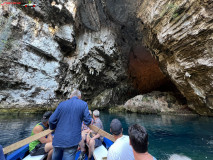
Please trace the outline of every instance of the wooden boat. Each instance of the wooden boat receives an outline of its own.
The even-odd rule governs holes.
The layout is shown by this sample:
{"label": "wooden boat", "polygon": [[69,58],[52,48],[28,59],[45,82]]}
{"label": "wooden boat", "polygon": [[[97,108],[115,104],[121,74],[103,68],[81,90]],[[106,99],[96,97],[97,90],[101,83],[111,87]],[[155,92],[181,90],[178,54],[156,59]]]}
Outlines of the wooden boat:
{"label": "wooden boat", "polygon": [[[26,145],[15,151],[11,154],[6,157],[6,160],[45,160],[47,156],[47,155],[34,156],[30,156],[29,151],[29,144]],[[108,148],[114,143],[112,141],[104,137],[104,139],[103,144],[99,147],[96,148],[93,154],[94,159],[97,160],[101,160],[106,159],[107,156],[107,152]],[[80,154],[80,151],[78,151],[76,155],[76,156],[75,160],[77,160]],[[84,159],[87,160],[87,157]]]}

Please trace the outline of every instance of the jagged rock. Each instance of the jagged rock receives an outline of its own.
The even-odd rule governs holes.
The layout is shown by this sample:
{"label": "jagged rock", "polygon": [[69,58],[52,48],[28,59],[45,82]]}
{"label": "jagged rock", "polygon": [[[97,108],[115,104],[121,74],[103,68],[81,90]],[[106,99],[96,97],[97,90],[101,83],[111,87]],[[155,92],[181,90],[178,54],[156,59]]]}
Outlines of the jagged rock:
{"label": "jagged rock", "polygon": [[110,102],[112,98],[113,90],[114,89],[110,89],[106,90],[100,94],[98,96],[94,98],[93,102],[91,104],[91,108],[99,108],[99,109],[103,108],[107,108],[108,107],[109,109]]}
{"label": "jagged rock", "polygon": [[74,30],[73,25],[65,25],[63,26],[62,26],[57,30],[55,34],[55,38],[54,38],[58,43],[61,49],[61,51],[64,55],[65,56],[70,56],[70,54],[74,52],[76,48],[75,35],[75,34]]}
{"label": "jagged rock", "polygon": [[0,19],[3,21],[1,30],[5,33],[0,36],[8,35],[5,37],[5,43],[1,43],[3,47],[0,50],[0,75],[1,87],[0,91],[1,97],[1,107],[19,107],[23,106],[28,107],[49,104],[56,96],[55,92],[58,88],[57,76],[59,75],[60,71],[59,69],[60,67],[59,61],[61,60],[63,55],[60,51],[59,45],[53,39],[53,35],[51,32],[51,27],[47,24],[39,22],[26,15],[20,10],[16,8],[12,8],[10,12],[10,16],[9,20],[5,18]]}
{"label": "jagged rock", "polygon": [[74,38],[75,35],[74,30],[72,25],[65,25],[61,27],[57,30],[59,31],[56,31],[55,37],[60,40],[67,43],[68,46],[73,46]]}
{"label": "jagged rock", "polygon": [[103,92],[96,96],[93,97],[95,98],[91,101],[90,105],[91,109],[95,108],[104,109],[108,109],[116,104],[121,104],[121,103],[126,101],[126,97],[130,97],[132,95],[136,94],[134,90],[134,88],[130,87],[128,83],[122,83],[117,86],[113,88],[104,90]]}
{"label": "jagged rock", "polygon": [[[101,102],[104,106],[122,104],[128,99],[138,94],[155,90],[162,86],[166,89],[171,91],[168,78],[170,78],[177,88],[187,99],[189,106],[198,113],[204,115],[213,115],[213,95],[212,91],[213,51],[212,4],[212,0],[179,0],[173,1],[165,0],[106,0],[52,0],[43,2],[35,0],[36,7],[28,7],[11,5],[3,6],[0,10],[0,55],[0,76],[1,87],[0,92],[1,106],[4,107],[28,105],[41,105],[49,104],[52,100],[57,103],[63,99],[68,98],[70,93],[73,88],[77,88],[82,91],[84,100],[96,105]],[[141,59],[139,54],[132,62],[130,52],[136,47],[146,47],[159,63],[152,59],[146,67],[143,66],[146,62],[146,58]],[[142,67],[129,67],[132,63],[139,61]],[[131,81],[134,77],[141,80],[133,80],[134,86]],[[105,94],[110,100],[104,98]],[[149,72],[144,74],[144,70]],[[160,66],[161,70],[157,67]]]}
{"label": "jagged rock", "polygon": [[164,113],[169,114],[167,113],[184,114],[189,114],[194,113],[187,109],[187,105],[184,104],[178,101],[176,97],[171,93],[163,92],[159,92],[155,91],[147,94],[141,95],[139,95],[127,101],[124,105],[120,106],[120,108],[124,108],[127,111],[135,112],[140,113]]}
{"label": "jagged rock", "polygon": [[138,17],[144,25],[141,28],[144,35],[143,41],[149,49],[153,51],[158,58],[163,72],[168,75],[180,91],[187,99],[190,108],[203,115],[213,115],[212,97],[213,93],[213,47],[212,49],[213,43],[213,0],[208,0],[204,1],[200,0],[178,0],[174,1],[166,0],[144,0],[138,11]]}
{"label": "jagged rock", "polygon": [[37,37],[39,38],[35,38],[31,43],[24,42],[30,47],[40,53],[43,54],[48,57],[53,59],[57,61],[59,61],[63,58],[61,52],[59,50],[59,46],[57,42],[56,44],[56,42],[51,39],[53,38],[43,37]]}
{"label": "jagged rock", "polygon": [[98,95],[102,92],[107,89],[111,89],[115,87],[120,84],[119,79],[127,77],[125,73],[125,65],[123,57],[120,52],[115,41],[116,32],[106,28],[102,28],[99,32],[92,33],[94,32],[87,32],[81,35],[80,37],[76,38],[77,46],[75,54],[75,57],[69,58],[69,57],[65,59],[69,65],[69,69],[67,73],[67,77],[65,78],[65,82],[61,89],[63,93],[69,95],[71,88],[75,87],[76,88],[80,88],[81,91],[83,91],[84,97],[86,100],[90,100],[94,97]]}
{"label": "jagged rock", "polygon": [[88,28],[94,31],[99,31],[100,29],[100,22],[98,13],[96,8],[96,4],[94,0],[82,0],[82,2],[80,8],[79,7],[80,11],[81,19],[84,25]]}

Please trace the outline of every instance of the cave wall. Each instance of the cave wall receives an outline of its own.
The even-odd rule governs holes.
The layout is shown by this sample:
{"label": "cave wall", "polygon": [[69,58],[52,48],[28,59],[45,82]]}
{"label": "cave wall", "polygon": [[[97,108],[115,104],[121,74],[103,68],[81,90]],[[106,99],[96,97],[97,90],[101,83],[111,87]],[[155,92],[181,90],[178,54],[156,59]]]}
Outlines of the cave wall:
{"label": "cave wall", "polygon": [[168,77],[167,78],[165,74],[163,74],[159,67],[159,64],[157,60],[145,47],[142,46],[138,47],[133,47],[129,55],[129,62],[128,69],[129,75],[132,80],[134,86],[139,90],[141,94],[148,93],[154,90],[158,90],[164,85],[165,91],[169,91],[171,86],[167,85],[167,86],[164,84],[168,84],[171,83]]}
{"label": "cave wall", "polygon": [[141,19],[141,27],[143,34],[143,42],[154,54],[158,58],[162,71],[169,76],[182,94],[186,97],[189,107],[195,110],[202,115],[212,115],[213,107],[212,100],[213,90],[213,17],[213,0],[178,0],[174,1],[166,0],[144,0],[138,11],[137,17]]}
{"label": "cave wall", "polygon": [[[93,0],[59,0],[39,1],[35,0],[36,7],[25,7],[21,5],[5,5],[0,7],[0,62],[0,83],[0,106],[4,108],[13,107],[52,106],[69,97],[71,90],[77,88],[82,91],[84,99],[93,107],[108,107],[112,105],[122,104],[128,99],[140,93],[148,92],[165,83],[170,79],[187,99],[189,106],[200,114],[205,115],[212,115],[212,67],[213,63],[212,56],[212,36],[212,0],[199,1],[191,0],[178,0],[174,1],[168,0]],[[148,61],[140,51],[134,50],[135,46],[145,48],[150,53]],[[132,51],[137,52],[135,60]],[[26,3],[26,0],[21,0],[22,4]],[[134,64],[139,61],[140,65]]]}
{"label": "cave wall", "polygon": [[[137,33],[135,29],[137,23],[134,10],[137,5],[137,0],[135,4],[128,1],[117,1],[115,4],[114,1],[98,1],[85,0],[79,1],[72,0],[58,1],[34,1],[37,7],[27,7],[23,6],[27,1],[21,1],[23,5],[5,5],[0,8],[1,20],[1,44],[0,53],[1,64],[0,68],[1,72],[1,83],[0,94],[1,108],[15,107],[54,106],[64,99],[69,98],[71,91],[75,88],[81,89],[84,100],[97,107],[107,107],[119,103],[121,104],[130,97],[136,95],[137,91],[131,84],[127,74],[129,49],[134,42]],[[100,99],[101,95],[105,95],[108,99],[102,97],[104,102],[100,104]],[[129,20],[136,19],[133,21]]]}

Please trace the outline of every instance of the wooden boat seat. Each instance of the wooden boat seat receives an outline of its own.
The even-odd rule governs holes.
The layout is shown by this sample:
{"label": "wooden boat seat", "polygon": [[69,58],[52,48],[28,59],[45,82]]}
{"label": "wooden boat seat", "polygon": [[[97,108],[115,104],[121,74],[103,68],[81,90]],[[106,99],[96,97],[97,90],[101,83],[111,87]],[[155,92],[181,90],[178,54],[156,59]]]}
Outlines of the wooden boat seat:
{"label": "wooden boat seat", "polygon": [[105,160],[107,156],[108,151],[107,150],[102,144],[101,146],[100,146],[96,148],[95,149],[93,153],[93,156],[95,160]]}
{"label": "wooden boat seat", "polygon": [[22,160],[44,160],[47,156],[47,154],[43,155],[33,156],[29,155]]}

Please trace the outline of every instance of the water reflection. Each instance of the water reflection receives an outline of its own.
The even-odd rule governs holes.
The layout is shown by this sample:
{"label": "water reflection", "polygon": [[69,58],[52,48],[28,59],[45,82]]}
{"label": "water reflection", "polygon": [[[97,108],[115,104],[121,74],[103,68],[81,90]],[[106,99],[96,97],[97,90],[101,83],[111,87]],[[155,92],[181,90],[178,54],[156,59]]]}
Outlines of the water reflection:
{"label": "water reflection", "polygon": [[29,114],[9,114],[5,115],[0,115],[0,144],[4,147],[14,143],[27,137],[30,136],[32,128],[39,122],[43,114],[39,115]]}
{"label": "water reflection", "polygon": [[[213,154],[213,118],[206,117],[192,116],[185,116],[153,115],[145,115],[126,113],[121,113],[111,114],[107,112],[102,111],[100,117],[103,122],[104,128],[108,133],[110,131],[109,127],[110,123],[113,118],[117,118],[121,120],[124,130],[124,134],[128,134],[128,126],[137,123],[141,125],[145,126],[149,134],[149,152],[153,155],[159,160],[167,160],[172,155],[184,155],[191,158],[193,160],[212,160]],[[30,114],[28,115],[0,115],[0,144],[4,147],[11,144],[30,136],[32,128],[42,119],[42,114],[34,115]]]}
{"label": "water reflection", "polygon": [[109,127],[110,123],[113,118],[118,118],[123,122],[124,128],[124,133],[127,134],[128,132],[128,126],[137,123],[146,127],[149,134],[149,149],[150,153],[154,155],[157,159],[164,160],[168,159],[171,155],[176,154],[184,155],[194,160],[212,159],[213,155],[213,144],[211,143],[212,139],[213,131],[212,122],[213,124],[213,118],[204,117],[200,117],[195,115],[181,116],[159,115],[144,115],[138,114],[124,113],[112,114],[102,113],[101,117],[104,122],[104,126],[107,131],[109,131]]}

